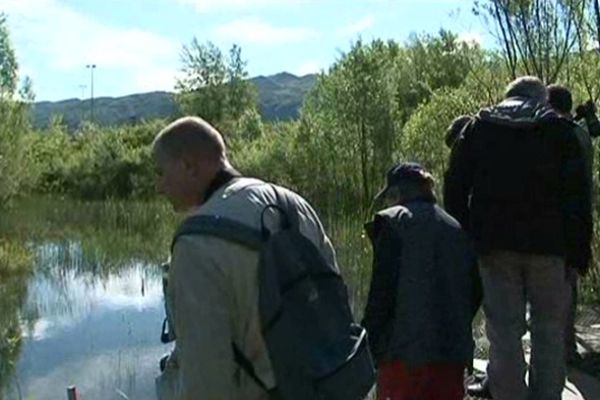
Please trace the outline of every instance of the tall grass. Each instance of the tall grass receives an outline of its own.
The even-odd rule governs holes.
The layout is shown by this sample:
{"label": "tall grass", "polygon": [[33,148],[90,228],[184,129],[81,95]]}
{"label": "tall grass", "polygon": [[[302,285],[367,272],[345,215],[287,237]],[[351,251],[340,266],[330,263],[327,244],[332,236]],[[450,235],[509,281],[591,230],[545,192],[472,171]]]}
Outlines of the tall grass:
{"label": "tall grass", "polygon": [[0,235],[0,400],[2,399],[2,389],[8,382],[14,371],[23,343],[21,328],[20,311],[27,297],[27,280],[32,270],[32,258],[30,252],[22,243],[10,241]]}
{"label": "tall grass", "polygon": [[369,240],[365,233],[363,226],[364,222],[361,217],[356,216],[348,216],[326,219],[326,229],[330,236],[336,250],[338,264],[342,274],[348,287],[351,304],[354,315],[358,317],[362,316],[366,302],[371,276],[372,248]]}

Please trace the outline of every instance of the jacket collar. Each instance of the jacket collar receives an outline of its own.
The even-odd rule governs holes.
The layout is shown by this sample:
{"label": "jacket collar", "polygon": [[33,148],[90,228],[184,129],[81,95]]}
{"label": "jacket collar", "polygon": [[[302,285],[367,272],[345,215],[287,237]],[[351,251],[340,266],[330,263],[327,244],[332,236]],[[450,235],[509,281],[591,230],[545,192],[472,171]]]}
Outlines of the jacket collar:
{"label": "jacket collar", "polygon": [[533,100],[521,97],[512,97],[504,100],[495,106],[483,109],[478,113],[477,118],[483,121],[486,121],[500,125],[509,126],[517,128],[523,128],[532,127],[542,120],[552,118],[559,118],[558,114],[546,105]]}
{"label": "jacket collar", "polygon": [[437,200],[434,194],[432,193],[412,198],[407,201],[406,201],[399,205],[401,205],[405,207],[409,206],[410,204],[421,203],[427,203],[436,204]]}
{"label": "jacket collar", "polygon": [[188,217],[194,215],[198,214],[200,209],[215,195],[215,193],[224,188],[231,182],[235,179],[242,177],[242,175],[237,170],[230,166],[228,166],[218,171],[209,186],[206,192],[204,201],[202,205],[193,208],[186,214]]}
{"label": "jacket collar", "polygon": [[215,192],[228,183],[234,179],[242,176],[239,172],[232,167],[228,166],[230,167],[225,167],[218,172],[206,191],[204,202],[205,203],[213,196]]}

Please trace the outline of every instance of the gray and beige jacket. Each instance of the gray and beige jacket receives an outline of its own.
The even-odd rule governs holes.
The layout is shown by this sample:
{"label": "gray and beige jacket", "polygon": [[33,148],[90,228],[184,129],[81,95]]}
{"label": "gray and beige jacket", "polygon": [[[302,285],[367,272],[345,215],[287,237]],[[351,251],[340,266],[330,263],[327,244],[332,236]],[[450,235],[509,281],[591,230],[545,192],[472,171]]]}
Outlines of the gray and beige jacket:
{"label": "gray and beige jacket", "polygon": [[[177,338],[174,350],[163,373],[157,380],[158,399],[215,400],[261,400],[269,397],[234,360],[232,344],[236,345],[252,364],[258,377],[270,388],[276,385],[259,322],[257,273],[258,252],[239,244],[208,235],[183,235],[174,244],[169,272],[169,283],[166,295],[171,308]],[[190,215],[222,216],[257,229],[261,228],[261,215],[265,206],[277,202],[271,186],[257,179],[236,177],[225,183],[216,190],[203,205],[193,211]],[[335,265],[334,250],[313,208],[298,195],[293,195],[300,219],[300,231],[320,249],[323,255]],[[276,223],[276,211],[266,213],[267,223]]]}

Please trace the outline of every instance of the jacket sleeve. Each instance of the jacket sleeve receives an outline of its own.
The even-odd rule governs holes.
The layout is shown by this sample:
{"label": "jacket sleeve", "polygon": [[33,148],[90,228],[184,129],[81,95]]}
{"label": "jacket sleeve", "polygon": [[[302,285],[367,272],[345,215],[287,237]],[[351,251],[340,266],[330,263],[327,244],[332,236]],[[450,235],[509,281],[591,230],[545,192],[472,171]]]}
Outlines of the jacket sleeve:
{"label": "jacket sleeve", "polygon": [[599,136],[600,136],[600,122],[595,114],[588,116],[586,116],[585,121],[588,132],[591,137],[595,138]]}
{"label": "jacket sleeve", "polygon": [[471,309],[472,321],[474,320],[482,304],[483,300],[483,285],[482,280],[479,269],[477,256],[472,244],[473,243],[469,243],[468,250],[469,252],[468,259],[471,266],[470,272],[471,272],[470,276],[472,284],[471,297]]}
{"label": "jacket sleeve", "polygon": [[471,121],[464,129],[462,134],[455,144],[451,152],[449,166],[445,174],[445,179],[443,192],[444,200],[444,204],[446,211],[456,219],[468,233],[470,225],[469,200],[473,183],[473,165],[471,145],[473,127],[476,121]]}
{"label": "jacket sleeve", "polygon": [[566,132],[565,137],[564,153],[561,177],[561,205],[565,230],[566,252],[566,261],[568,265],[577,269],[582,273],[587,273],[591,260],[591,243],[593,231],[593,225],[591,201],[591,192],[587,183],[587,178],[583,148],[580,144],[574,132]]}
{"label": "jacket sleeve", "polygon": [[398,276],[398,272],[401,267],[401,244],[398,238],[394,233],[390,224],[381,217],[376,217],[372,227],[373,231],[373,266],[372,277],[363,321],[363,325],[368,331],[371,350],[378,362],[387,347],[389,323],[393,316],[396,299],[396,291]]}
{"label": "jacket sleeve", "polygon": [[212,237],[188,236],[181,236],[175,245],[172,259],[175,319],[177,337],[176,342],[183,394],[185,400],[232,400],[234,396],[233,378],[235,370],[234,358],[232,348],[233,334],[231,310],[232,312],[233,291],[224,272],[219,257],[211,248],[211,241],[220,240]]}

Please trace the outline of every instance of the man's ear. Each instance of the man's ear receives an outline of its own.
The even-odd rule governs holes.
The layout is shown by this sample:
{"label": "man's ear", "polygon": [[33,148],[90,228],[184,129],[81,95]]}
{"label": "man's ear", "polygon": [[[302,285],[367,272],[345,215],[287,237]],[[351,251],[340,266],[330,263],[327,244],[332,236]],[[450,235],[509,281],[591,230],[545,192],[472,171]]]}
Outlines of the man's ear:
{"label": "man's ear", "polygon": [[184,163],[183,166],[185,170],[192,176],[197,177],[204,177],[213,172],[214,169],[215,173],[217,168],[213,161],[205,157],[188,157],[182,159]]}
{"label": "man's ear", "polygon": [[192,175],[196,175],[200,169],[201,166],[199,165],[200,161],[199,159],[192,157],[188,155],[183,155],[179,160],[181,166],[183,170]]}

